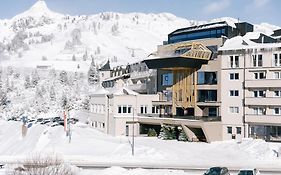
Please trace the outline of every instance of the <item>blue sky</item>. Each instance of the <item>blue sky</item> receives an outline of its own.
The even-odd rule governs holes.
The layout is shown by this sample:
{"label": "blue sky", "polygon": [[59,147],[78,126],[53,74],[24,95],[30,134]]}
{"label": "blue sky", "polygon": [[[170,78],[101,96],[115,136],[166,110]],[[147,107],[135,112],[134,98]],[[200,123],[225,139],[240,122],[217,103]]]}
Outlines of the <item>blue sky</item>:
{"label": "blue sky", "polygon": [[[257,23],[266,22],[281,26],[281,0],[45,0],[50,9],[57,12],[71,14],[69,15],[88,14],[93,14],[101,12],[109,11],[126,13],[127,12],[136,12],[153,13],[168,12],[187,19],[200,20],[209,20],[215,18],[228,16],[231,17],[238,18],[242,21],[248,21],[252,23]],[[35,0],[0,0],[0,19],[10,18],[27,9],[37,1]]]}

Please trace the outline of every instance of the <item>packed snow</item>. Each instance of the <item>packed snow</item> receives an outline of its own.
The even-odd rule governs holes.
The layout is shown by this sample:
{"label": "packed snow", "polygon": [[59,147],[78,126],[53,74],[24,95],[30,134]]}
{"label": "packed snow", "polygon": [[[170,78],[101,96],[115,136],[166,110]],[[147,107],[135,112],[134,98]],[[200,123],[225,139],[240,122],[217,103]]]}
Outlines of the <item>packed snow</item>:
{"label": "packed snow", "polygon": [[22,137],[21,129],[22,123],[15,121],[2,121],[0,123],[0,139],[1,143],[0,150],[0,160],[3,161],[18,159],[36,152],[45,153],[57,153],[63,155],[66,160],[74,164],[81,164],[102,163],[110,165],[121,164],[153,165],[158,166],[188,166],[203,167],[216,166],[239,167],[244,167],[247,159],[246,167],[260,167],[275,168],[281,166],[281,160],[277,157],[275,152],[280,150],[281,145],[277,143],[268,143],[262,140],[245,139],[240,143],[234,140],[230,141],[207,143],[198,143],[174,141],[167,141],[156,138],[146,137],[137,137],[135,144],[135,156],[131,156],[131,146],[129,142],[130,137],[114,137],[105,134],[84,124],[80,123],[71,126],[72,134],[71,144],[66,136],[63,126],[52,127],[47,125],[35,124],[29,129],[26,136]]}

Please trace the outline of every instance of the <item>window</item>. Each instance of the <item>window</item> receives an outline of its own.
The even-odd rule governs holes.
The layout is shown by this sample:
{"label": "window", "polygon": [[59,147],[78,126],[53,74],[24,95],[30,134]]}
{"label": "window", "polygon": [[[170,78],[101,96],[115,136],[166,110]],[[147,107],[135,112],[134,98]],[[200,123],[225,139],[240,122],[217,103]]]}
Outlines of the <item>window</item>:
{"label": "window", "polygon": [[120,106],[118,106],[118,113],[122,113],[122,107]]}
{"label": "window", "polygon": [[273,78],[276,79],[281,79],[281,72],[273,72]]}
{"label": "window", "polygon": [[239,113],[239,107],[230,107],[229,110],[230,108],[230,113],[237,113],[235,114]]}
{"label": "window", "polygon": [[140,109],[142,114],[146,114],[147,112],[147,106],[141,105],[141,108]]}
{"label": "window", "polygon": [[127,106],[123,106],[123,113],[127,113]]}
{"label": "window", "polygon": [[158,113],[158,106],[152,106],[152,112],[153,114]]}
{"label": "window", "polygon": [[227,132],[228,134],[232,134],[232,127],[227,127]]}
{"label": "window", "polygon": [[132,113],[132,106],[130,104],[128,107],[128,113]]}
{"label": "window", "polygon": [[236,127],[236,132],[237,134],[241,134],[241,127]]}
{"label": "window", "polygon": [[257,115],[265,115],[266,113],[266,109],[262,107],[255,107],[257,108],[253,108],[254,114]]}
{"label": "window", "polygon": [[274,115],[281,115],[281,107],[277,107],[275,108],[274,109]]}
{"label": "window", "polygon": [[230,80],[238,80],[239,78],[239,73],[230,73]]}
{"label": "window", "polygon": [[210,59],[213,60],[217,58],[218,52],[218,46],[216,45],[211,45],[213,46],[208,46],[206,47],[212,51],[212,55]]}
{"label": "window", "polygon": [[196,83],[201,84],[217,84],[217,76],[216,72],[198,72],[198,82]]}
{"label": "window", "polygon": [[209,107],[208,112],[208,116],[212,117],[219,116],[217,115],[217,111],[218,111],[216,107]]}
{"label": "window", "polygon": [[263,59],[261,54],[257,54],[259,55],[252,55],[252,59],[253,67],[262,67],[263,65]]}
{"label": "window", "polygon": [[237,90],[230,90],[230,96],[239,96],[239,91]]}
{"label": "window", "polygon": [[238,68],[239,66],[239,56],[230,56],[230,67],[233,68]]}
{"label": "window", "polygon": [[204,102],[217,101],[217,90],[198,90],[198,102]]}
{"label": "window", "polygon": [[281,53],[277,54],[279,53],[275,53],[274,55],[273,53],[273,66],[281,66]]}
{"label": "window", "polygon": [[124,114],[133,112],[132,111],[132,106],[130,105],[119,105],[118,108],[118,112],[119,114],[123,113]]}
{"label": "window", "polygon": [[257,79],[265,79],[266,77],[266,72],[257,72],[255,73],[254,74],[254,78]]}
{"label": "window", "polygon": [[161,75],[162,77],[162,83],[160,83],[164,86],[169,86],[173,85],[173,74],[171,73],[166,74]]}
{"label": "window", "polygon": [[266,97],[266,93],[265,90],[255,90],[253,91],[254,97]]}
{"label": "window", "polygon": [[274,93],[274,97],[281,97],[281,90],[275,90]]}

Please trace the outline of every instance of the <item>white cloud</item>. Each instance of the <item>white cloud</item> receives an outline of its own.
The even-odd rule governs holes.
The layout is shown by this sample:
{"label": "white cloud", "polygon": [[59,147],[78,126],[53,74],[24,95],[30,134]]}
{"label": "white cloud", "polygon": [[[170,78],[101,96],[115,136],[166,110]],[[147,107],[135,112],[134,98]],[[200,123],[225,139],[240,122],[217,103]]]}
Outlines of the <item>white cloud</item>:
{"label": "white cloud", "polygon": [[230,6],[231,2],[231,0],[218,0],[220,1],[216,1],[209,4],[204,8],[204,12],[208,14],[219,12],[224,10]]}
{"label": "white cloud", "polygon": [[259,8],[264,6],[269,3],[270,0],[254,0],[254,5]]}

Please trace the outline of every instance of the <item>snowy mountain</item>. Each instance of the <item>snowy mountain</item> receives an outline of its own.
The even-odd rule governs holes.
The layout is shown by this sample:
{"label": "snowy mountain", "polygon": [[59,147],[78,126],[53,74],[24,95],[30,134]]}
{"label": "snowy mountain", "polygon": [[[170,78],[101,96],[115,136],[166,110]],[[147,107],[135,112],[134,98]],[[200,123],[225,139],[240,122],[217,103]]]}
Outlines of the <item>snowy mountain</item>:
{"label": "snowy mountain", "polygon": [[[9,66],[20,67],[34,68],[38,66],[45,66],[54,68],[60,70],[86,72],[93,57],[99,65],[109,59],[113,65],[125,64],[139,61],[143,59],[152,52],[155,51],[157,46],[167,39],[167,34],[179,28],[205,23],[204,21],[193,21],[180,18],[168,13],[153,14],[133,13],[125,14],[109,12],[86,16],[72,16],[56,13],[50,10],[44,1],[40,0],[33,5],[30,9],[16,16],[9,20],[0,20],[0,53],[1,65],[5,67]],[[267,24],[255,25],[255,29],[264,32],[270,32],[278,27]],[[230,24],[238,20],[231,18],[212,19],[212,21],[227,20]]]}

